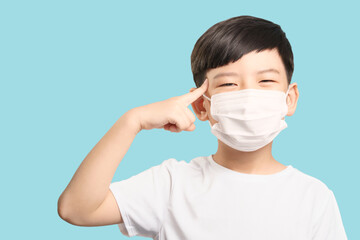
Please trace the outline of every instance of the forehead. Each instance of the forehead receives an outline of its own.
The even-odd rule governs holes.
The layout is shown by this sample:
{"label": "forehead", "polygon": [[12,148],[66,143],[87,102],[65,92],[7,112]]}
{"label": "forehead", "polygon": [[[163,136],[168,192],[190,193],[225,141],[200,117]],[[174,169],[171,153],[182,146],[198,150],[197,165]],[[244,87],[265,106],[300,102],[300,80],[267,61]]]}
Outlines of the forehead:
{"label": "forehead", "polygon": [[278,71],[281,77],[286,77],[286,71],[281,58],[279,54],[277,48],[270,50],[264,50],[260,52],[253,51],[243,56],[238,60],[232,63],[227,64],[227,65],[212,69],[208,70],[207,75],[210,81],[215,79],[214,77],[222,73],[229,72],[233,72],[240,76],[244,77],[250,75],[254,76],[260,74],[276,74],[276,71],[272,71],[262,72],[260,71],[267,69],[273,69]]}

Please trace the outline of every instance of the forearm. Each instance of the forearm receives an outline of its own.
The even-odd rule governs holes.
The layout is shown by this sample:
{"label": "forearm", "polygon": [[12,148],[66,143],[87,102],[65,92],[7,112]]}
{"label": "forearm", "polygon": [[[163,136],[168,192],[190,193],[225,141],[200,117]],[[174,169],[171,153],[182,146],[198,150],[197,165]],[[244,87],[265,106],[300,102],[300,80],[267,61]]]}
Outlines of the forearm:
{"label": "forearm", "polygon": [[141,128],[135,113],[136,109],[131,109],[131,110],[122,115],[102,138],[93,148],[88,154],[78,168],[67,187],[61,195],[58,204],[59,211],[66,212],[63,214],[68,214],[85,215],[94,211],[103,201],[109,189],[110,184],[118,166],[129,148],[135,137]]}

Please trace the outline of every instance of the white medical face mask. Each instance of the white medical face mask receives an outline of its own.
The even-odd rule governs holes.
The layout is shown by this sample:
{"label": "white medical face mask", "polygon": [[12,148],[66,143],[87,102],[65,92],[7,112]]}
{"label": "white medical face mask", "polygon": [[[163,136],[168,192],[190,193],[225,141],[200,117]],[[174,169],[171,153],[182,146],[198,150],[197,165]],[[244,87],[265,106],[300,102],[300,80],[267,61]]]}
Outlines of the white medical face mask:
{"label": "white medical face mask", "polygon": [[286,93],[278,90],[248,89],[224,92],[212,95],[211,100],[203,94],[204,97],[211,101],[211,117],[219,122],[212,126],[209,120],[211,132],[221,141],[231,147],[240,151],[251,152],[263,147],[272,141],[281,131],[287,127],[286,121],[282,119],[287,115],[288,107],[286,101],[289,91],[289,87]]}

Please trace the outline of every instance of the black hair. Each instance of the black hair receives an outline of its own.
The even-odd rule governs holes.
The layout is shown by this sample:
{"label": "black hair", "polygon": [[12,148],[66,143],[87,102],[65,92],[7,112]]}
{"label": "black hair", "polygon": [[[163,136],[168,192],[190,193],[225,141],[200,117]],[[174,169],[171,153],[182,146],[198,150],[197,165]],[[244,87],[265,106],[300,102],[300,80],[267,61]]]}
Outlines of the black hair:
{"label": "black hair", "polygon": [[291,46],[285,34],[279,25],[264,19],[247,15],[242,15],[225,20],[217,23],[208,29],[196,42],[191,55],[191,67],[196,87],[200,87],[206,78],[206,74],[209,69],[220,67],[236,61],[246,54],[255,50],[259,52],[263,50],[277,48],[279,54],[285,67],[288,84],[290,84],[294,68],[293,54]]}

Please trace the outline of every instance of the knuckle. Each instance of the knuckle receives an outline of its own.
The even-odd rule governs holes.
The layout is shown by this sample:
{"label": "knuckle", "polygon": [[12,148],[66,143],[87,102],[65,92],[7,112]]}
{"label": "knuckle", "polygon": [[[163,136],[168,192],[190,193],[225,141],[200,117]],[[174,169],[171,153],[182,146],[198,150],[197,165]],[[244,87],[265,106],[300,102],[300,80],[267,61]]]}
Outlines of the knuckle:
{"label": "knuckle", "polygon": [[181,97],[179,96],[175,96],[170,99],[175,102],[180,102],[181,101]]}

